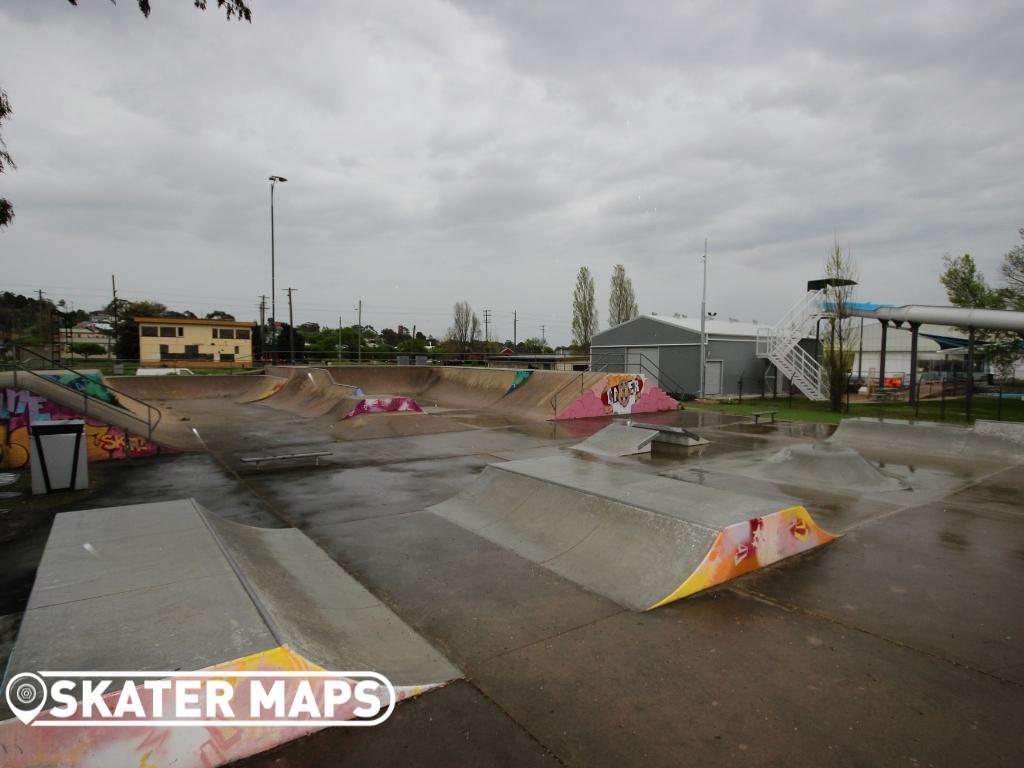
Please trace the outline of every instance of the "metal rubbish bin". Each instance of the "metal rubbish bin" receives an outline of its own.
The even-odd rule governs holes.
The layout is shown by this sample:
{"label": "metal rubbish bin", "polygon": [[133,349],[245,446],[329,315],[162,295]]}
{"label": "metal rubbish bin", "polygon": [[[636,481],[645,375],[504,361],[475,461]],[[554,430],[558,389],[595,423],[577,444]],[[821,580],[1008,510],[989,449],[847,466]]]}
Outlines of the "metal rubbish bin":
{"label": "metal rubbish bin", "polygon": [[81,420],[34,421],[30,426],[30,462],[33,494],[42,494],[60,491],[86,489],[88,485],[87,449],[85,439],[85,422]]}

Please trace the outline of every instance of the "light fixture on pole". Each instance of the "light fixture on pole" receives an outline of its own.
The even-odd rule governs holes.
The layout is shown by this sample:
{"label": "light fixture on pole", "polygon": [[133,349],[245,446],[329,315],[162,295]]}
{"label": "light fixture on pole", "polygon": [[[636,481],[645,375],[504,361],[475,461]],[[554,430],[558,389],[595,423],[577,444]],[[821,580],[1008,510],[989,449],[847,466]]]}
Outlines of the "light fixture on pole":
{"label": "light fixture on pole", "polygon": [[272,281],[270,326],[271,334],[271,339],[274,343],[276,348],[276,302],[275,257],[274,209],[274,189],[277,182],[287,182],[286,178],[276,175],[268,176],[270,183],[270,203],[271,225],[271,277]]}

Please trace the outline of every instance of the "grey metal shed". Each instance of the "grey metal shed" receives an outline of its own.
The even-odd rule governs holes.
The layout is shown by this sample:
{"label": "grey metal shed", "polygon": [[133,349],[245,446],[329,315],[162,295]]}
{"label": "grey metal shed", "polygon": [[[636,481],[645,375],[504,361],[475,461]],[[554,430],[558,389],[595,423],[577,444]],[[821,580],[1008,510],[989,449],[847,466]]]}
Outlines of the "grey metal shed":
{"label": "grey metal shed", "polygon": [[[677,395],[694,395],[700,388],[700,319],[653,315],[642,315],[632,320],[596,334],[591,340],[591,370],[641,373],[656,381],[662,390]],[[705,324],[708,336],[706,396],[739,395],[742,380],[742,392],[746,395],[760,394],[764,385],[767,393],[775,386],[781,392],[782,383],[769,362],[756,356],[757,326],[750,323],[710,320]]]}

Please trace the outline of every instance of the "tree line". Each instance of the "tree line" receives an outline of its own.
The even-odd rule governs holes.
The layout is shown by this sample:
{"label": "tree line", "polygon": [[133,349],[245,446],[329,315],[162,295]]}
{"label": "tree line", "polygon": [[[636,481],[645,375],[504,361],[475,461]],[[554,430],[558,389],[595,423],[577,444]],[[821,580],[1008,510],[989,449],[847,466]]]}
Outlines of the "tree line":
{"label": "tree line", "polygon": [[[945,289],[950,303],[958,307],[1020,311],[1024,311],[1024,227],[1017,231],[1022,242],[1005,253],[1000,268],[1001,285],[991,287],[969,252],[957,257],[946,255],[943,260],[944,270],[939,279]],[[1024,335],[1017,332],[997,330],[977,330],[976,341],[985,346],[985,355],[1002,378],[1012,378],[1016,364],[1024,357]]]}
{"label": "tree line", "polygon": [[[589,268],[584,266],[578,271],[573,297],[572,346],[579,350],[589,349],[592,337],[598,332],[599,327],[594,278]],[[608,319],[609,327],[614,327],[639,316],[639,310],[631,279],[626,275],[624,265],[618,264],[614,266],[611,278],[608,309]]]}

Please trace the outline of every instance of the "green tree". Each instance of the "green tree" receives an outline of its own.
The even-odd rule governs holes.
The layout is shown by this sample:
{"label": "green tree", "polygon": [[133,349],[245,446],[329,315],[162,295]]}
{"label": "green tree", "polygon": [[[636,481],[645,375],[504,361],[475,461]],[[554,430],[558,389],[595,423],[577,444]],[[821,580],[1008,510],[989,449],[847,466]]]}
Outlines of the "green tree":
{"label": "green tree", "polygon": [[609,300],[609,327],[614,327],[637,317],[639,312],[631,279],[625,275],[624,265],[618,264],[614,266],[611,282]]}
{"label": "green tree", "polygon": [[163,303],[145,300],[134,302],[119,299],[116,304],[112,301],[105,307],[105,311],[117,317],[117,322],[115,342],[115,356],[120,359],[135,360],[139,359],[139,335],[138,326],[135,321],[134,317],[151,317],[155,318],[172,316],[179,313],[171,313]]}
{"label": "green tree", "polygon": [[542,339],[536,337],[532,337],[518,343],[516,347],[517,352],[529,354],[538,354],[549,353],[553,351]]}
{"label": "green tree", "polygon": [[989,287],[985,278],[979,271],[973,258],[969,253],[959,257],[945,256],[943,262],[945,269],[940,278],[951,303],[959,307],[984,308],[997,308],[1001,304],[998,294]]}
{"label": "green tree", "polygon": [[104,354],[107,350],[104,346],[97,343],[74,343],[70,345],[70,350],[75,356],[85,357]]}
{"label": "green tree", "polygon": [[[972,308],[1005,309],[1017,300],[1011,277],[1013,273],[1013,256],[1019,247],[1007,254],[1003,266],[1003,274],[1010,285],[1000,290],[989,286],[983,274],[979,271],[973,258],[968,254],[959,257],[945,256],[943,261],[945,269],[940,278],[950,301],[954,306]],[[1021,357],[1021,338],[1019,334],[1009,331],[992,331],[980,329],[975,332],[976,342],[985,346],[984,352],[987,359],[1003,378],[1011,377],[1016,363]],[[959,328],[966,334],[969,329]]]}
{"label": "green tree", "polygon": [[233,321],[235,320],[235,316],[222,310],[215,310],[205,315],[205,319],[210,320],[224,320]]}
{"label": "green tree", "polygon": [[579,349],[588,348],[592,338],[598,330],[598,317],[596,303],[594,279],[588,268],[584,266],[579,269],[573,299],[573,319],[572,324],[573,346]]}
{"label": "green tree", "polygon": [[[9,200],[0,197],[0,227],[4,227],[10,224],[14,217],[13,207]],[[16,166],[10,154],[6,149],[6,145],[0,132],[0,174],[4,173],[6,168],[16,169]],[[7,93],[0,88],[0,124],[9,117],[12,112]]]}
{"label": "green tree", "polygon": [[[246,0],[217,0],[217,7],[225,9],[227,19],[234,17],[241,21],[244,20],[251,23],[251,11],[247,5]],[[148,18],[151,12],[151,4],[150,0],[138,0],[138,6],[143,15]],[[193,0],[195,7],[205,11],[208,5],[208,0]],[[68,0],[68,2],[74,6],[78,6],[78,0]],[[116,4],[116,0],[111,0],[111,4]]]}
{"label": "green tree", "polygon": [[[1024,242],[1021,243],[1006,253],[1001,268],[1001,273],[1006,284],[1006,296],[1011,307],[1018,311],[1024,311]],[[1020,238],[1024,241],[1024,228],[1020,228],[1019,232]]]}

